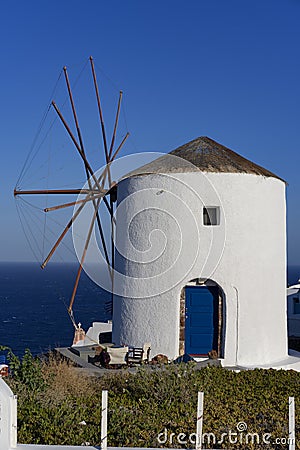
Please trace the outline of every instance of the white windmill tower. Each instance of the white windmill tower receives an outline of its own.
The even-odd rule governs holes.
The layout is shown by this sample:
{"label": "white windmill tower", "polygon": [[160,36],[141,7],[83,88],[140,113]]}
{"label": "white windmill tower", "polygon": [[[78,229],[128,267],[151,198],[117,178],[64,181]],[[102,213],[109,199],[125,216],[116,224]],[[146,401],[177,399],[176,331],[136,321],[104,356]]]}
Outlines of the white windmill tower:
{"label": "white windmill tower", "polygon": [[274,364],[287,358],[286,292],[286,215],[285,182],[277,176],[207,137],[201,137],[186,144],[131,173],[118,183],[117,233],[116,276],[113,322],[113,339],[117,344],[140,346],[145,342],[151,342],[152,354],[162,353],[173,359],[184,353],[197,357],[205,357],[213,349],[225,365],[256,366]]}

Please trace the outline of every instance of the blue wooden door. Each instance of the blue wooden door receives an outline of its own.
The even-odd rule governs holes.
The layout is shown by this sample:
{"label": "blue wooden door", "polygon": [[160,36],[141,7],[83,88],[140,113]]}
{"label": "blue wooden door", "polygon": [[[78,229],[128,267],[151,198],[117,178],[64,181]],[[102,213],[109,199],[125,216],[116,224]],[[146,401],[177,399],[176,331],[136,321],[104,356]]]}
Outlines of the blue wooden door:
{"label": "blue wooden door", "polygon": [[207,356],[207,353],[212,350],[218,350],[218,287],[196,286],[188,286],[185,288],[186,304],[185,333],[185,353],[196,356]]}

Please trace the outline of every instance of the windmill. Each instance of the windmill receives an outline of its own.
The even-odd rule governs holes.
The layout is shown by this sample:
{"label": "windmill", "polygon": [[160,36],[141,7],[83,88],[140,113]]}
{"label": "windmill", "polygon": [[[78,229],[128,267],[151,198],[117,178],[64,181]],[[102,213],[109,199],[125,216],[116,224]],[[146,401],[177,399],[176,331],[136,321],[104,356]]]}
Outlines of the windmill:
{"label": "windmill", "polygon": [[[113,303],[114,265],[114,234],[115,230],[114,205],[116,198],[116,183],[112,180],[110,166],[119,153],[128,137],[129,133],[125,135],[118,146],[116,146],[116,138],[120,115],[123,92],[120,90],[114,121],[111,139],[108,141],[106,130],[94,62],[91,56],[89,60],[98,110],[105,161],[105,165],[100,175],[94,171],[88,159],[83,139],[67,69],[63,67],[63,72],[68,94],[68,97],[76,130],[75,135],[72,131],[70,126],[54,99],[50,105],[54,110],[69,138],[72,142],[83,163],[85,175],[87,182],[86,188],[58,189],[37,189],[26,190],[15,187],[14,192],[14,197],[48,195],[52,196],[67,195],[73,196],[81,194],[85,197],[75,200],[44,208],[45,213],[76,206],[78,206],[52,246],[50,251],[41,263],[41,268],[44,269],[47,265],[87,203],[93,204],[93,213],[86,234],[83,252],[80,258],[73,289],[68,308],[69,315],[76,330],[79,329],[74,317],[73,306],[84,263],[94,226],[97,226],[110,279],[112,296],[109,306],[112,310]],[[111,252],[109,253],[99,208],[101,203],[105,205],[110,217]]]}

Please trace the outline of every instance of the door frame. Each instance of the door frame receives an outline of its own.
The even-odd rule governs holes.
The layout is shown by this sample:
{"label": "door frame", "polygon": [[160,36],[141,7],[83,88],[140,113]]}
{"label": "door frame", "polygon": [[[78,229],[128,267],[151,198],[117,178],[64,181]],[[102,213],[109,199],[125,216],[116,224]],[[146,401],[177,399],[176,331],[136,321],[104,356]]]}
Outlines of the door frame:
{"label": "door frame", "polygon": [[224,358],[224,348],[225,320],[225,294],[221,286],[211,279],[207,280],[201,281],[201,279],[196,279],[189,282],[182,288],[180,296],[180,321],[179,344],[179,355],[181,356],[185,354],[185,327],[186,307],[185,288],[188,287],[197,286],[218,287],[218,309],[217,313],[218,317],[217,336],[216,335],[217,344],[217,348],[216,350],[218,358]]}

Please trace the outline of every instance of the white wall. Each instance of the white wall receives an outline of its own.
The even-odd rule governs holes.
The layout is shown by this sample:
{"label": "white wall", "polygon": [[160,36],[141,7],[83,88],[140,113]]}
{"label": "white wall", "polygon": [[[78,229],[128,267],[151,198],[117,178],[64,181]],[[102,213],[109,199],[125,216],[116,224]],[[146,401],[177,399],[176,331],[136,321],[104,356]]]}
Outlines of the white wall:
{"label": "white wall", "polygon": [[[117,255],[116,268],[126,276],[116,276],[116,289],[119,294],[114,303],[113,340],[118,343],[140,346],[146,341],[152,343],[152,354],[163,353],[172,358],[178,357],[179,339],[179,299],[181,290],[191,279],[205,277],[212,279],[222,287],[226,296],[225,364],[265,364],[285,358],[287,354],[286,293],[286,265],[285,184],[278,179],[246,174],[203,173],[193,172],[180,174],[139,176],[121,181],[118,188],[117,231],[117,246],[123,256]],[[202,225],[202,205],[221,207],[221,226],[209,227]]]}
{"label": "white wall", "polygon": [[0,450],[9,450],[17,448],[17,403],[16,398],[8,386],[0,376]]}

